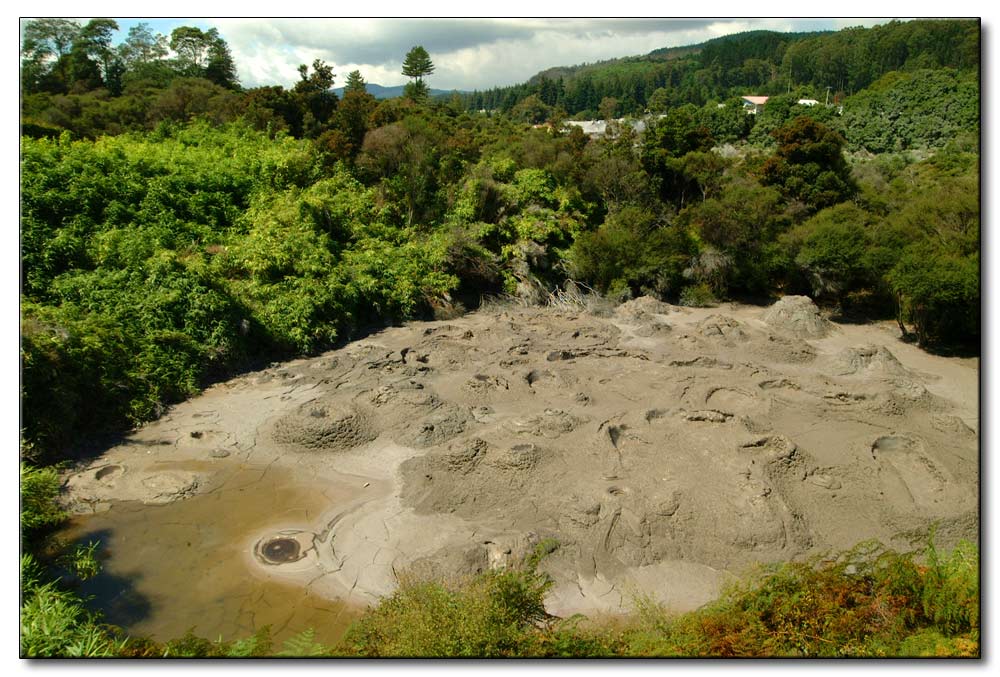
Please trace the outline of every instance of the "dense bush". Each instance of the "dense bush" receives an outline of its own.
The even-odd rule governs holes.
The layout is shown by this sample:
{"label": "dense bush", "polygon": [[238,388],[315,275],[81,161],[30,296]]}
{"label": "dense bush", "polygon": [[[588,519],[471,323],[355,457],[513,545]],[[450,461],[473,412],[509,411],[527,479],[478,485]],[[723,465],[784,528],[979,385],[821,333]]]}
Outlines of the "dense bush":
{"label": "dense bush", "polygon": [[843,115],[832,124],[847,138],[849,147],[880,153],[927,147],[942,147],[957,136],[969,133],[978,135],[980,118],[978,73],[960,74],[953,69],[889,72],[870,87],[845,101]]}
{"label": "dense bush", "polygon": [[652,603],[641,604],[639,616],[622,634],[626,654],[652,656],[799,656],[822,657],[857,656],[910,656],[933,655],[974,656],[979,654],[978,606],[972,600],[978,596],[978,560],[975,547],[965,542],[942,562],[932,545],[925,555],[931,566],[919,564],[912,556],[885,550],[876,543],[866,543],[828,563],[816,561],[776,565],[732,588],[717,601],[697,611],[674,618]]}
{"label": "dense bush", "polygon": [[273,139],[240,125],[214,129],[202,123],[144,137],[119,137],[96,142],[24,139],[22,146],[22,272],[22,390],[26,435],[42,456],[52,457],[77,435],[119,429],[159,415],[165,406],[194,394],[207,376],[222,373],[263,357],[314,350],[347,336],[360,326],[429,312],[431,302],[458,286],[449,269],[449,236],[399,227],[373,188],[367,188],[339,167],[327,179],[317,180],[309,146],[285,138]]}
{"label": "dense bush", "polygon": [[610,216],[596,231],[583,233],[578,237],[569,253],[569,272],[573,278],[587,281],[599,291],[614,296],[652,293],[660,297],[679,294],[683,278],[683,270],[695,248],[694,242],[683,229],[663,222],[662,218],[636,207],[628,207]]}
{"label": "dense bush", "polygon": [[437,582],[404,581],[394,594],[380,603],[350,629],[344,643],[348,653],[370,657],[509,657],[533,654],[529,647],[534,643],[538,624],[548,618],[542,602],[547,585],[544,577],[529,571],[496,571],[482,575],[463,585],[451,588]]}

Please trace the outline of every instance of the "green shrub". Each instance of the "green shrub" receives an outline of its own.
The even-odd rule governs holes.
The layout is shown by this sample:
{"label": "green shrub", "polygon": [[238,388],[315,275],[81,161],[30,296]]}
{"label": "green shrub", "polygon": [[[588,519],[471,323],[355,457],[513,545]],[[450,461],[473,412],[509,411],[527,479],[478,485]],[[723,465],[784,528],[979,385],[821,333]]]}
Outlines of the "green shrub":
{"label": "green shrub", "polygon": [[[109,657],[119,655],[126,645],[126,641],[116,638],[91,612],[87,611],[82,601],[75,593],[61,588],[58,580],[47,580],[49,576],[30,553],[21,556],[20,564],[22,597],[20,615],[20,652],[22,657]],[[84,563],[76,570],[92,569],[93,559]]]}
{"label": "green shrub", "polygon": [[702,283],[700,284],[687,286],[682,291],[679,297],[678,304],[682,306],[693,307],[713,307],[717,305],[719,301],[708,284]]}
{"label": "green shrub", "polygon": [[687,233],[674,226],[662,224],[655,215],[636,207],[627,207],[612,215],[595,231],[579,235],[567,255],[570,277],[585,282],[604,294],[628,288],[634,296],[649,293],[659,296],[678,293],[682,282],[682,272],[693,251],[694,245]]}
{"label": "green shrub", "polygon": [[54,502],[61,488],[61,481],[55,467],[35,467],[22,461],[20,465],[20,527],[23,537],[43,528],[55,526],[63,522],[68,515]]}
{"label": "green shrub", "polygon": [[349,629],[344,645],[347,654],[364,656],[435,657],[495,657],[532,655],[536,653],[537,625],[547,617],[544,609],[543,598],[549,584],[544,577],[529,571],[490,571],[458,586],[447,586],[440,583],[403,580],[395,593],[382,601]]}

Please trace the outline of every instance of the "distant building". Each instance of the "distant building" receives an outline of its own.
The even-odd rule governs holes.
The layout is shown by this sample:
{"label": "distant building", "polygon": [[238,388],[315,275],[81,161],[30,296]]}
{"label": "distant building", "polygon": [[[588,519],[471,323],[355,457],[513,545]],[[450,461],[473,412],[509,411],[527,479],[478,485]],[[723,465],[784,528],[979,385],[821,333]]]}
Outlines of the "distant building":
{"label": "distant building", "polygon": [[818,100],[812,99],[799,99],[797,102],[798,105],[813,106],[819,104]]}
{"label": "distant building", "polygon": [[597,138],[604,135],[606,130],[606,122],[602,120],[592,120],[584,121],[568,120],[563,124],[570,126],[575,126],[580,127],[583,132],[589,136]]}
{"label": "distant building", "polygon": [[742,96],[741,98],[745,109],[748,114],[756,114],[762,110],[769,98],[768,96]]}

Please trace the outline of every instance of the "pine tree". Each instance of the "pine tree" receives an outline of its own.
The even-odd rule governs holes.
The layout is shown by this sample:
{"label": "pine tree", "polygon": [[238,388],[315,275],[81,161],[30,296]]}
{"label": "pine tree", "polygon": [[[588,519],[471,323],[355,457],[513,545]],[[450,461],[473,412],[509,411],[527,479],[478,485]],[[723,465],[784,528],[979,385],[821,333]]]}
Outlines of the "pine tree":
{"label": "pine tree", "polygon": [[345,89],[345,94],[352,92],[357,92],[362,93],[366,92],[366,84],[358,69],[349,73],[346,80]]}
{"label": "pine tree", "polygon": [[434,67],[427,52],[423,47],[418,45],[413,47],[407,54],[403,63],[403,68],[402,73],[408,77],[415,78],[418,85],[422,83],[422,77],[433,73]]}

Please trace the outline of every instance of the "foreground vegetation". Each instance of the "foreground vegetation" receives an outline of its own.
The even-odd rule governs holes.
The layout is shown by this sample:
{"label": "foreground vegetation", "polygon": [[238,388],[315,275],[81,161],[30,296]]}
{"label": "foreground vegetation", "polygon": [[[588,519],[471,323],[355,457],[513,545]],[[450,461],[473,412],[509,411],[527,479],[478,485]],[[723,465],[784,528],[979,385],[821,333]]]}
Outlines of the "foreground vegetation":
{"label": "foreground vegetation", "polygon": [[[916,22],[775,40],[775,33],[734,36],[684,52],[566,74],[563,90],[544,77],[495,102],[430,99],[423,80],[434,68],[416,49],[406,96],[378,102],[357,72],[349,74],[342,99],[333,93],[334,69],[321,61],[302,66],[296,86],[242,89],[222,35],[181,27],[168,40],[139,25],[119,48],[111,48],[114,21],[31,21],[22,43],[21,156],[21,365],[22,465],[22,651],[27,655],[210,655],[324,651],[306,635],[278,650],[263,636],[220,645],[190,637],[165,645],[129,639],[90,614],[69,588],[95,566],[87,550],[63,553],[46,538],[63,518],[51,501],[59,485],[53,466],[79,450],[80,442],[149,421],[215,379],[274,360],[322,350],[382,325],[417,317],[448,317],[477,305],[483,296],[505,294],[535,303],[573,278],[617,302],[643,293],[688,306],[803,292],[845,317],[897,319],[904,334],[930,350],[976,352],[980,334],[979,94],[978,25],[973,22]],[[976,551],[964,546],[942,559],[870,551],[828,567],[792,563],[731,592],[706,610],[676,618],[646,603],[636,617],[613,625],[549,619],[540,607],[546,581],[532,571],[496,573],[458,587],[413,582],[370,613],[336,651],[356,655],[741,655],[966,654],[978,652]],[[661,113],[642,135],[614,123],[600,140],[561,125],[569,107],[581,116]],[[796,104],[834,76],[844,108]],[[746,115],[735,95],[752,85],[774,95],[761,115]]]}

